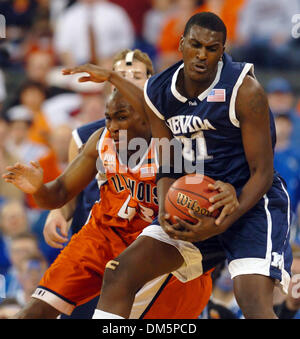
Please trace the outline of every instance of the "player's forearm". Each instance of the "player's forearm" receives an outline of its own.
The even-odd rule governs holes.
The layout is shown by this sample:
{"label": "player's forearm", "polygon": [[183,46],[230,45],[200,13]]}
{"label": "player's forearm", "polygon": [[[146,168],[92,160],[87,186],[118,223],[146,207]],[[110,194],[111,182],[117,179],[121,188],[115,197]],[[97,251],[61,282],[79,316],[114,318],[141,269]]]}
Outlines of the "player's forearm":
{"label": "player's forearm", "polygon": [[121,76],[117,73],[111,70],[110,75],[108,81],[114,85],[126,99],[134,109],[135,110],[141,114],[145,114],[144,98],[143,89],[135,85],[135,84]]}
{"label": "player's forearm", "polygon": [[157,183],[157,188],[159,204],[159,213],[161,214],[165,214],[165,198],[170,187],[176,180],[177,179],[166,177],[162,177]]}
{"label": "player's forearm", "polygon": [[69,197],[64,185],[60,177],[55,180],[46,184],[43,184],[33,195],[34,200],[40,208],[47,209],[56,209],[61,207],[67,203],[72,197]]}
{"label": "player's forearm", "polygon": [[235,211],[230,215],[226,217],[221,226],[224,231],[232,225],[236,221],[258,203],[261,198],[267,193],[271,186],[273,181],[273,170],[272,174],[270,170],[268,171],[257,171],[251,175],[249,179],[243,188],[238,198],[239,202],[239,205]]}
{"label": "player's forearm", "polygon": [[65,219],[68,221],[73,217],[75,211],[76,205],[76,199],[78,198],[75,198],[73,199],[60,208],[60,211]]}

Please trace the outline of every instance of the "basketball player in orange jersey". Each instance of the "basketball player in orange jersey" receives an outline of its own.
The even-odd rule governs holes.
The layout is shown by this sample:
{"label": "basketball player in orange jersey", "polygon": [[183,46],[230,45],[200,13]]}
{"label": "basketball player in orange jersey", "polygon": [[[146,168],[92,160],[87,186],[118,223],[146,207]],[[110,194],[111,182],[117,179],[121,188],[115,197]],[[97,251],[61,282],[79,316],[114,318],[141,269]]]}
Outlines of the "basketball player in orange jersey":
{"label": "basketball player in orange jersey", "polygon": [[[151,142],[151,134],[147,120],[132,109],[116,90],[108,100],[106,116],[106,128],[99,129],[89,139],[82,151],[73,161],[61,176],[47,184],[43,184],[43,173],[38,163],[32,162],[30,166],[19,164],[6,168],[9,172],[4,175],[5,180],[13,184],[25,192],[33,195],[40,208],[51,209],[60,207],[79,193],[97,174],[96,163],[99,156],[97,165],[100,188],[100,201],[94,204],[90,220],[71,240],[47,271],[42,279],[31,300],[17,316],[19,318],[56,318],[60,313],[71,314],[75,306],[86,302],[99,294],[105,267],[115,269],[118,265],[117,261],[112,260],[130,245],[145,227],[157,216],[158,206],[155,178],[157,168],[154,148]],[[158,273],[155,279],[145,286],[134,296],[137,306],[132,309],[130,318],[196,318],[205,306],[211,293],[211,277],[208,272],[184,285],[169,274],[160,275],[158,265]],[[149,147],[133,170],[124,164],[118,155],[135,138],[145,138]],[[162,258],[164,245],[173,250],[169,244],[160,243]],[[127,139],[121,139],[122,131],[127,131]],[[230,192],[228,196],[231,202],[237,198]],[[165,298],[158,296],[165,286]],[[152,305],[154,298],[158,301]],[[223,259],[222,252],[219,259]],[[127,156],[131,156],[130,151]]]}

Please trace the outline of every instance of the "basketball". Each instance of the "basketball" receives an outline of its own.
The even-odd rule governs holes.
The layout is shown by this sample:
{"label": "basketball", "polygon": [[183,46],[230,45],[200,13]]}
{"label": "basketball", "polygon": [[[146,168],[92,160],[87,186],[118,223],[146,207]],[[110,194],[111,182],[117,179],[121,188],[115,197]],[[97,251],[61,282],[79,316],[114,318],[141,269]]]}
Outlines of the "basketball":
{"label": "basketball", "polygon": [[216,210],[212,213],[207,210],[212,205],[209,200],[209,198],[215,195],[219,191],[210,190],[208,187],[209,184],[214,184],[215,181],[211,178],[204,175],[196,174],[188,174],[175,181],[169,189],[165,199],[165,212],[171,215],[171,222],[175,223],[174,215],[188,222],[197,223],[198,220],[193,216],[193,212],[200,215],[216,218],[220,213],[220,210]]}

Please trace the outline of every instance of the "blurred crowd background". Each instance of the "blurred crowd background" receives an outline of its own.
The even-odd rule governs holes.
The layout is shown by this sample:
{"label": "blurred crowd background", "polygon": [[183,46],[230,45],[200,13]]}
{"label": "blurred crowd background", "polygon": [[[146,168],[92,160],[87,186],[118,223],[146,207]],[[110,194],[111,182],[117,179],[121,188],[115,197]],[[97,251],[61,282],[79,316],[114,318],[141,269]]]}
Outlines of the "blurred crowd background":
{"label": "blurred crowd background", "polygon": [[[150,55],[157,73],[180,59],[178,44],[188,17],[199,11],[212,11],[222,18],[228,28],[228,39],[225,50],[237,61],[254,62],[257,78],[265,88],[276,123],[277,133],[277,143],[275,151],[275,167],[286,181],[291,201],[292,218],[291,239],[295,254],[299,256],[300,148],[300,42],[292,32],[298,30],[291,18],[300,11],[300,0],[110,0],[0,0],[0,13],[6,20],[6,30],[0,29],[0,174],[4,172],[6,167],[18,161],[25,163],[35,159],[40,162],[44,170],[46,182],[55,179],[66,167],[68,159],[68,147],[73,128],[104,117],[106,90],[103,84],[79,84],[76,76],[62,77],[61,69],[89,62],[111,68],[114,54],[125,48],[138,48]],[[23,195],[20,191],[0,179],[0,318],[4,318],[13,313],[27,301],[47,268],[60,252],[46,244],[43,238],[43,227],[48,211],[38,209],[30,196]],[[232,284],[225,266],[215,284],[214,298],[233,312],[237,317],[241,317],[232,293]],[[299,261],[293,273],[300,273]],[[282,300],[283,296],[279,295],[277,300]]]}

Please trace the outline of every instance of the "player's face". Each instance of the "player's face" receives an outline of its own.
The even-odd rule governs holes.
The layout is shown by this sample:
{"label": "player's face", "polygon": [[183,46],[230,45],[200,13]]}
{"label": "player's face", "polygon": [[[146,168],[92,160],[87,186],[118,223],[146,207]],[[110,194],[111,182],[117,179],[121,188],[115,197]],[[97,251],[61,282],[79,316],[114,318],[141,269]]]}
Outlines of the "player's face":
{"label": "player's face", "polygon": [[151,137],[150,130],[145,121],[141,118],[139,114],[133,110],[129,104],[125,100],[119,99],[108,101],[107,109],[105,114],[106,120],[106,126],[110,133],[112,138],[114,141],[117,151],[128,149],[128,143],[134,138],[141,138],[150,139]]}
{"label": "player's face", "polygon": [[143,87],[148,77],[147,74],[147,69],[146,65],[142,62],[138,60],[134,59],[132,63],[132,65],[126,65],[126,64],[125,60],[118,60],[114,66],[114,70],[130,81],[131,81],[140,87]]}
{"label": "player's face", "polygon": [[195,25],[194,24],[186,36],[181,38],[179,49],[182,53],[184,62],[184,72],[187,77],[193,81],[202,82],[210,80],[212,75],[216,73],[218,63],[222,56],[224,51],[223,38],[223,33],[214,31]]}

